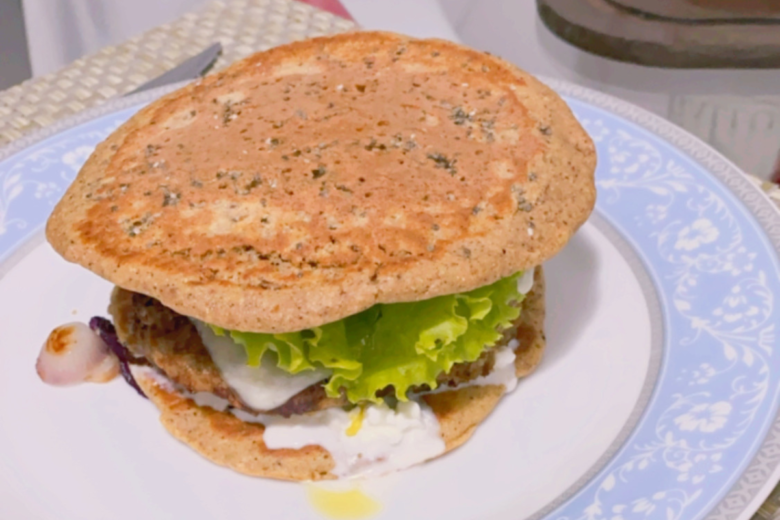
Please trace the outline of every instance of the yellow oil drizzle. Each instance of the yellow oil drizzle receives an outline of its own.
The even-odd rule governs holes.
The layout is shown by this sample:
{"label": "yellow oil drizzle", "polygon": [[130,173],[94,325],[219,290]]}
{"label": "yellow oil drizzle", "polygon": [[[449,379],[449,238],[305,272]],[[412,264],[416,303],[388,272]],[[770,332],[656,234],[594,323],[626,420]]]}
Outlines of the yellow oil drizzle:
{"label": "yellow oil drizzle", "polygon": [[317,485],[308,485],[307,492],[309,502],[316,511],[325,517],[337,520],[359,520],[371,518],[380,512],[382,508],[381,504],[357,488],[345,490],[330,490]]}
{"label": "yellow oil drizzle", "polygon": [[365,408],[361,406],[352,413],[352,418],[351,422],[349,426],[346,430],[346,435],[351,437],[356,435],[362,427],[364,417],[365,413]]}

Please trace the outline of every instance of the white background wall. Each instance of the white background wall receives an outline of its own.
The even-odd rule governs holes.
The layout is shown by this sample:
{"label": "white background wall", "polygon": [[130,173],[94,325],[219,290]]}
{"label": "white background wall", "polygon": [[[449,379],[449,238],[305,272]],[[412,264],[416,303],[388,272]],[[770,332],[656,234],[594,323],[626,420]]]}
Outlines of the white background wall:
{"label": "white background wall", "polygon": [[107,45],[118,43],[163,23],[174,20],[183,14],[204,4],[208,0],[23,0],[24,15],[33,74],[35,76],[52,72],[83,55],[91,53]]}

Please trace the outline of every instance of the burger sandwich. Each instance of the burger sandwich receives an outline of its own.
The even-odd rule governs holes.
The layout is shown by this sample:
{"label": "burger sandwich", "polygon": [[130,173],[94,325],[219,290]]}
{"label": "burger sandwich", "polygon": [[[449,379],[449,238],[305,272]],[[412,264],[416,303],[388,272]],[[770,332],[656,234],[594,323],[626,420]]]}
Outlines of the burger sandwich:
{"label": "burger sandwich", "polygon": [[595,147],[562,99],[540,81],[499,58],[445,41],[414,39],[389,33],[356,32],[298,42],[259,53],[149,104],[99,145],[55,209],[47,225],[47,239],[66,260],[79,264],[116,285],[109,306],[110,319],[94,318],[92,325],[116,351],[125,377],[158,408],[165,429],[209,460],[249,475],[292,480],[313,480],[382,473],[436,458],[465,442],[501,399],[540,362],[545,343],[543,262],[558,252],[588,216],[594,204]]}

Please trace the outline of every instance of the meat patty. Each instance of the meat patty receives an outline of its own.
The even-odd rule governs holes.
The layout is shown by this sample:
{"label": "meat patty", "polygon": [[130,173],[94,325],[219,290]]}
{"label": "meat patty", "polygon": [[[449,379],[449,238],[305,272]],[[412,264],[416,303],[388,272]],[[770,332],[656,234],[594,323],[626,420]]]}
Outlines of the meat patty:
{"label": "meat patty", "polygon": [[156,300],[148,296],[114,287],[108,312],[112,315],[118,338],[134,356],[144,358],[174,382],[191,393],[209,392],[227,400],[237,408],[247,409],[236,392],[225,382],[218,367],[214,363],[199,334],[190,319],[166,307]]}
{"label": "meat patty", "polygon": [[[191,393],[209,392],[227,400],[234,407],[252,413],[268,413],[286,416],[305,413],[349,404],[345,397],[332,398],[327,396],[322,382],[311,385],[294,396],[282,405],[272,410],[255,410],[242,401],[239,395],[226,383],[190,319],[166,307],[153,298],[117,287],[113,291],[109,311],[113,318],[118,337],[134,355],[145,359],[183,389]],[[438,385],[454,387],[490,373],[495,363],[495,350],[487,349],[475,362],[455,364],[449,373],[441,373],[437,379]],[[526,338],[515,326],[504,332],[500,345],[507,344],[513,337],[522,342],[517,350],[521,351],[529,346],[523,344],[533,338]],[[413,389],[418,392],[428,390],[427,385]]]}

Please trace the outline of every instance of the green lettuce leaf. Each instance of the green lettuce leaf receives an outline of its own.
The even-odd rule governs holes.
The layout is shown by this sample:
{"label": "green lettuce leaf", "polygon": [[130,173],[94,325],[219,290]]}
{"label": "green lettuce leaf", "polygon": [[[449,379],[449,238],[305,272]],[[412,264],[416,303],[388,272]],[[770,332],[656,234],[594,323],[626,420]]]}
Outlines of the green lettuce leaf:
{"label": "green lettuce leaf", "polygon": [[409,388],[421,385],[437,388],[436,377],[443,372],[448,373],[454,364],[475,361],[486,348],[493,347],[502,335],[499,331],[510,326],[518,318],[520,310],[518,305],[524,298],[516,289],[521,272],[470,292],[443,296],[423,301],[376,305],[365,311],[336,322],[294,333],[276,334],[249,333],[212,328],[219,335],[229,334],[235,342],[244,346],[250,366],[257,366],[267,351],[275,351],[278,367],[293,374],[317,368],[327,368],[333,373],[325,387],[328,395],[334,398],[344,392],[350,402],[381,401],[376,392],[392,386],[397,399],[406,401]]}

